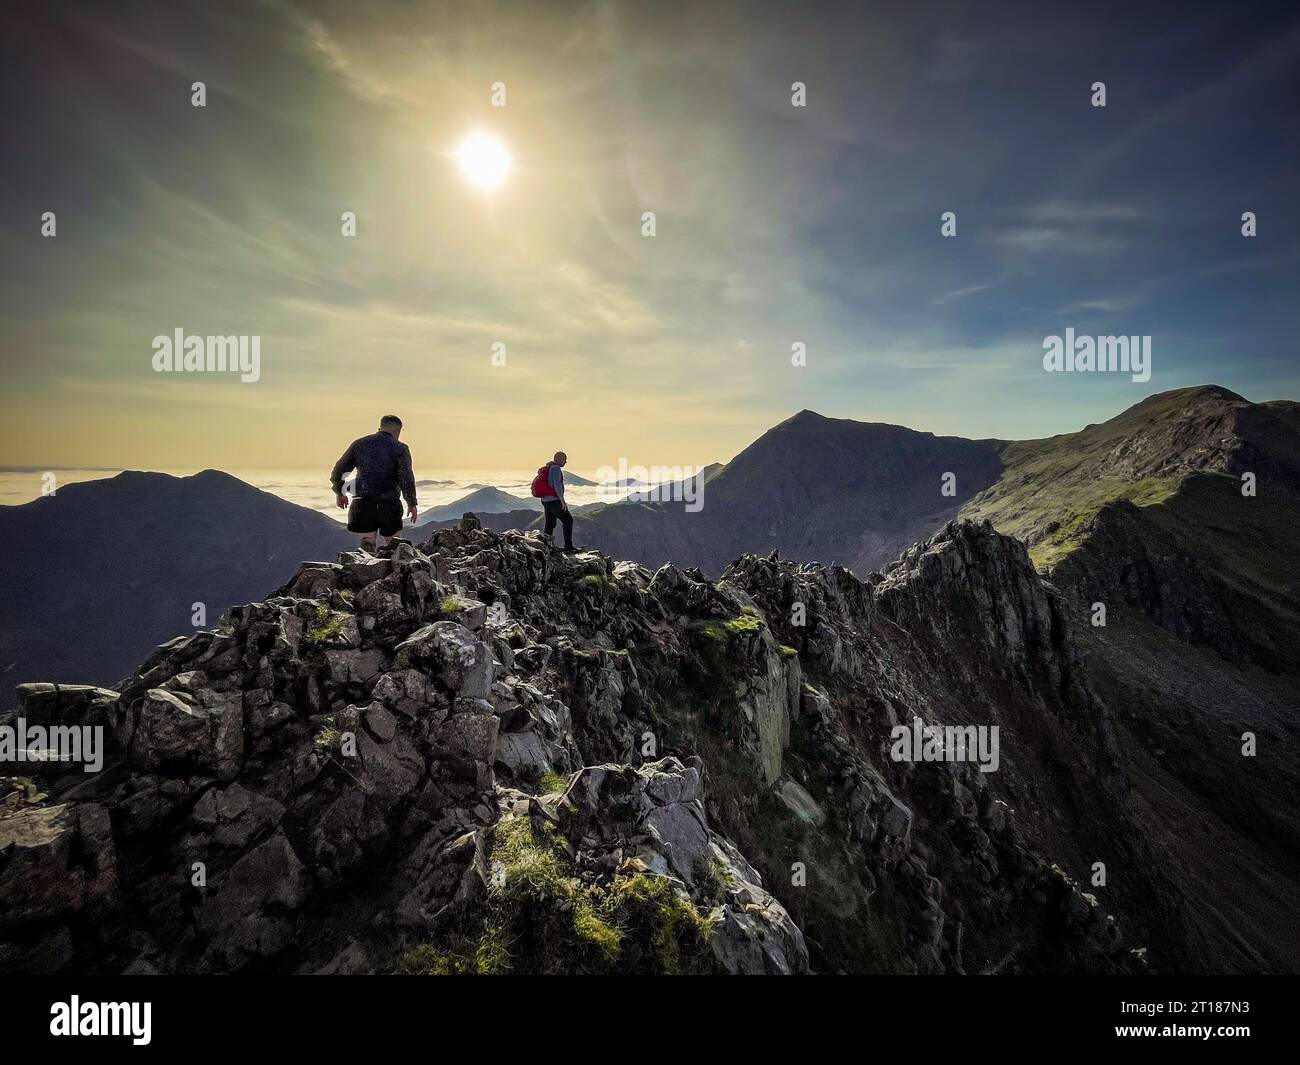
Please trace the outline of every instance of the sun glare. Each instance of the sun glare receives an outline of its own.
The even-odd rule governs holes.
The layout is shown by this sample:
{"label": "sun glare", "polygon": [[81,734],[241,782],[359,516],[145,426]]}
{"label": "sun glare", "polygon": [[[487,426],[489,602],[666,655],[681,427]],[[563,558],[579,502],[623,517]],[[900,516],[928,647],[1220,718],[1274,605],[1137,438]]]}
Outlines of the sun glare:
{"label": "sun glare", "polygon": [[453,154],[465,178],[473,184],[487,191],[497,188],[504,182],[513,162],[511,155],[501,142],[482,132],[476,132],[465,139]]}

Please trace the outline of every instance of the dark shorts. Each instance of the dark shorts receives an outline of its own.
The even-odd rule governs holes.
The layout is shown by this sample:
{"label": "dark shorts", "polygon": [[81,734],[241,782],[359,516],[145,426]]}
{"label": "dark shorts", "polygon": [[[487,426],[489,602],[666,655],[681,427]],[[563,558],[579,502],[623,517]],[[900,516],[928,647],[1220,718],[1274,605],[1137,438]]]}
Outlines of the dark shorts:
{"label": "dark shorts", "polygon": [[347,527],[350,532],[365,534],[378,531],[383,536],[393,536],[401,530],[403,523],[403,510],[400,498],[367,497],[353,499],[349,510]]}

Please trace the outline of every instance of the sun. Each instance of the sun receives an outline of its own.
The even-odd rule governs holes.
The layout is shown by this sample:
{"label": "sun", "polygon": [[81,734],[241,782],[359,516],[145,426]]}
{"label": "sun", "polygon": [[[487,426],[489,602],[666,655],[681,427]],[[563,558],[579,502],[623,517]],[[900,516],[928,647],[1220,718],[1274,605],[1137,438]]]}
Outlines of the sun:
{"label": "sun", "polygon": [[502,184],[510,171],[513,161],[511,155],[501,142],[482,131],[469,135],[457,148],[454,155],[465,178],[475,185],[487,191],[494,190]]}

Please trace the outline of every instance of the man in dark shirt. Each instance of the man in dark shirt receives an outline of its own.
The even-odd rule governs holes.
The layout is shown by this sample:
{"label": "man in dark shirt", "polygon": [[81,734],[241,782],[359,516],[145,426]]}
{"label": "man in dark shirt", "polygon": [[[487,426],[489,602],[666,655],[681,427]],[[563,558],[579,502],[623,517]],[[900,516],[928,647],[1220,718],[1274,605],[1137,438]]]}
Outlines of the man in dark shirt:
{"label": "man in dark shirt", "polygon": [[404,496],[410,521],[413,525],[418,518],[416,491],[409,447],[398,440],[403,422],[394,415],[386,415],[381,419],[379,431],[354,441],[332,469],[331,482],[339,509],[348,508],[348,499],[343,493],[343,480],[352,470],[356,470],[354,495],[348,517],[348,530],[361,534],[361,547],[373,551],[376,546],[376,533],[386,537],[391,547],[402,527],[402,510],[401,501]]}

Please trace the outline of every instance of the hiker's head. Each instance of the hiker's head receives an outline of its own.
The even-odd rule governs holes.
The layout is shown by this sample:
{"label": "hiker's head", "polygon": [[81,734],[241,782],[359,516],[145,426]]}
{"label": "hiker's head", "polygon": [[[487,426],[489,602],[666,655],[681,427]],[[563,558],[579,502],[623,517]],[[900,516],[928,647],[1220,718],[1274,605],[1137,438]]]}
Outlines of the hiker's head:
{"label": "hiker's head", "polygon": [[402,427],[402,422],[400,418],[395,415],[389,414],[382,417],[379,426],[380,431],[388,432],[395,437],[399,437]]}
{"label": "hiker's head", "polygon": [[561,451],[555,453],[553,461],[558,465],[562,467],[566,465],[567,461],[567,455]]}

